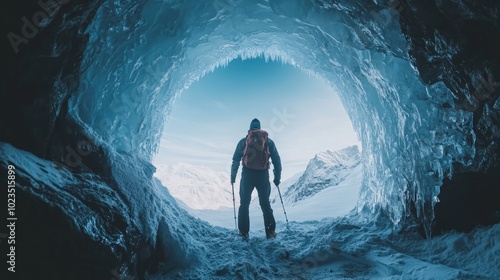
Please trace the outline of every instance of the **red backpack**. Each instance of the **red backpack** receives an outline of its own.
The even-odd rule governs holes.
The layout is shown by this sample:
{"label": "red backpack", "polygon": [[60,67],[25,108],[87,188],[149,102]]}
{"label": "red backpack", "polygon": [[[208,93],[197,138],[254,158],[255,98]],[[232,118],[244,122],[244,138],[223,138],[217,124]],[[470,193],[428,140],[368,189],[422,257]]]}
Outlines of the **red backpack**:
{"label": "red backpack", "polygon": [[270,154],[268,144],[268,133],[263,130],[250,130],[246,138],[246,143],[243,155],[243,165],[248,168],[252,169],[263,170],[268,169],[270,165],[269,160]]}

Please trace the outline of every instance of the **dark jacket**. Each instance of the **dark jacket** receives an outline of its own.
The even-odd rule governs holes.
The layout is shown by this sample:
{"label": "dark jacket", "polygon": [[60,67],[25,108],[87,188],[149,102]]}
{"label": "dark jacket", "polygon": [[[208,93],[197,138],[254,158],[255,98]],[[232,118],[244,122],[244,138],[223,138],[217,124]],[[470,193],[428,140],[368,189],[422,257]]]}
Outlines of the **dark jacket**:
{"label": "dark jacket", "polygon": [[[243,137],[238,143],[232,158],[231,177],[231,182],[235,181],[236,176],[240,163],[242,159],[246,143],[246,137]],[[274,142],[268,137],[268,144],[270,155],[271,161],[273,165],[274,171],[274,178],[280,180],[281,176],[281,169],[282,171],[281,161],[280,157]],[[242,168],[242,175],[244,174],[245,169],[249,169],[244,166]],[[263,170],[264,172],[268,172],[267,170]]]}

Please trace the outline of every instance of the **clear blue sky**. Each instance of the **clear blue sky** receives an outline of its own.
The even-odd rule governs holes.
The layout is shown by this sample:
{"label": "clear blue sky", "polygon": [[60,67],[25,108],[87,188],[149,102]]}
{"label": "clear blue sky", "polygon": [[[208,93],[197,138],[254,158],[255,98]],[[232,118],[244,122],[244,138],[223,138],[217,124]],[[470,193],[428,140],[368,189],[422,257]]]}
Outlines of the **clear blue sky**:
{"label": "clear blue sky", "polygon": [[238,141],[246,135],[251,120],[256,117],[261,121],[262,129],[267,130],[274,141],[281,156],[283,168],[283,180],[305,169],[309,160],[317,153],[328,149],[335,150],[359,143],[350,121],[336,93],[321,79],[311,76],[292,66],[276,61],[266,61],[262,58],[241,61],[241,59],[234,60],[226,67],[218,68],[190,86],[175,102],[171,113],[165,125],[160,151],[153,161],[157,164],[172,164],[182,162],[206,166],[219,171],[229,172],[233,153]]}

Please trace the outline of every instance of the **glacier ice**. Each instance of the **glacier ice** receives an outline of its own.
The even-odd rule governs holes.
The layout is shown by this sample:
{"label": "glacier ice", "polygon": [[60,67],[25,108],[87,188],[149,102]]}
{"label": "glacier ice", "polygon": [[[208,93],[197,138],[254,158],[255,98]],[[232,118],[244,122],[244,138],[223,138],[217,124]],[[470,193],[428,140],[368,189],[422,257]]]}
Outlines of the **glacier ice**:
{"label": "glacier ice", "polygon": [[385,214],[397,228],[413,212],[426,228],[428,235],[433,217],[433,209],[443,178],[452,174],[452,162],[459,162],[467,166],[475,155],[471,113],[456,109],[452,92],[441,82],[430,85],[423,84],[407,53],[408,47],[399,25],[398,14],[389,1],[357,1],[259,0],[255,1],[231,0],[198,1],[194,0],[148,1],[104,1],[88,30],[89,44],[84,54],[79,93],[70,100],[70,112],[98,141],[123,153],[134,154],[148,161],[157,151],[164,121],[179,94],[192,83],[207,73],[238,57],[245,59],[263,55],[268,59],[281,60],[306,72],[323,77],[338,93],[362,143],[363,185],[357,209],[360,214]]}

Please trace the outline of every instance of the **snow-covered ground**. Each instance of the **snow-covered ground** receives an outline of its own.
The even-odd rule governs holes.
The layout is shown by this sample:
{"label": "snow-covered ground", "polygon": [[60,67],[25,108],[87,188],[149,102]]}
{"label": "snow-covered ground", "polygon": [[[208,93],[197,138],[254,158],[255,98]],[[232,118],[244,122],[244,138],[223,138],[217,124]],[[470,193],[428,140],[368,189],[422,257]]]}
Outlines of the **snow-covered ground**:
{"label": "snow-covered ground", "polygon": [[[207,223],[214,226],[200,237],[206,249],[200,254],[200,261],[189,268],[176,270],[167,274],[152,276],[151,279],[465,279],[500,279],[500,224],[485,228],[479,228],[470,233],[459,233],[453,232],[427,240],[414,230],[408,230],[403,234],[391,233],[388,219],[382,218],[370,221],[360,219],[355,210],[362,178],[362,167],[358,164],[347,177],[338,185],[326,188],[315,194],[290,205],[285,204],[289,222],[285,221],[283,210],[275,187],[271,195],[272,205],[277,222],[277,239],[265,239],[262,214],[256,199],[252,201],[250,211],[251,228],[249,242],[244,242],[236,234],[233,207],[214,210],[191,209],[185,204],[178,202],[188,213],[200,219],[201,224]],[[281,192],[287,189],[304,174],[298,174],[281,184]]]}
{"label": "snow-covered ground", "polygon": [[453,232],[427,240],[417,233],[407,232],[403,234],[395,234],[380,228],[391,228],[386,218],[375,221],[362,221],[348,205],[355,203],[361,174],[357,169],[343,184],[333,188],[324,190],[313,197],[286,209],[290,222],[285,222],[280,202],[274,203],[273,207],[277,222],[277,237],[269,240],[265,238],[262,217],[257,201],[252,202],[250,215],[251,225],[250,238],[248,242],[242,241],[236,233],[232,209],[206,210],[194,210],[186,208],[191,214],[204,220],[214,226],[210,231],[202,234],[197,242],[202,242],[206,249],[200,253],[200,261],[187,269],[180,269],[166,274],[151,276],[151,279],[465,279],[500,279],[500,224],[485,228],[480,228],[468,234]]}
{"label": "snow-covered ground", "polygon": [[[390,228],[387,218],[371,221],[362,221],[347,205],[355,201],[361,174],[357,169],[338,187],[323,190],[315,196],[286,209],[290,221],[285,223],[280,202],[273,204],[277,221],[277,237],[269,240],[265,238],[262,222],[262,216],[255,200],[251,205],[251,229],[249,242],[241,241],[234,228],[233,210],[187,210],[193,215],[204,219],[214,226],[199,237],[206,249],[199,253],[200,261],[189,268],[172,271],[167,274],[151,276],[151,279],[451,279],[500,279],[500,224],[485,228],[479,228],[470,233],[450,233],[427,240],[417,233],[410,231],[403,234],[395,234],[380,228]],[[201,225],[207,223],[200,220]]]}
{"label": "snow-covered ground", "polygon": [[[129,197],[138,197],[144,204],[141,209],[151,209],[166,207],[164,211],[155,212],[165,220],[157,237],[164,241],[170,267],[161,268],[153,275],[147,275],[147,279],[401,279],[500,279],[500,224],[476,229],[469,233],[451,232],[429,240],[421,238],[416,229],[408,228],[404,233],[394,233],[389,230],[392,224],[386,217],[380,216],[371,220],[364,220],[353,211],[343,216],[349,209],[340,205],[354,199],[360,176],[359,171],[351,174],[341,185],[325,190],[287,209],[290,222],[285,223],[278,203],[273,204],[277,220],[278,236],[274,239],[265,240],[261,216],[255,200],[252,206],[252,229],[249,241],[245,242],[238,237],[233,226],[232,209],[220,211],[208,211],[192,210],[202,212],[212,225],[205,221],[193,218],[185,211],[178,208],[176,203],[157,179],[150,187],[153,192],[142,195],[138,193],[129,194]],[[0,164],[4,169],[10,163],[16,163],[16,188],[25,193],[30,192],[42,202],[50,203],[65,215],[74,218],[75,230],[81,230],[85,236],[99,240],[108,240],[125,247],[123,236],[119,234],[110,234],[100,226],[105,221],[86,204],[96,201],[107,207],[105,213],[119,213],[126,214],[131,206],[138,207],[134,204],[126,204],[119,200],[111,188],[98,177],[87,174],[73,174],[64,168],[8,145],[0,143]],[[147,234],[158,228],[151,226],[142,233]],[[132,276],[121,279],[138,279]],[[135,184],[131,191],[140,187]],[[153,196],[156,200],[147,200]]]}

